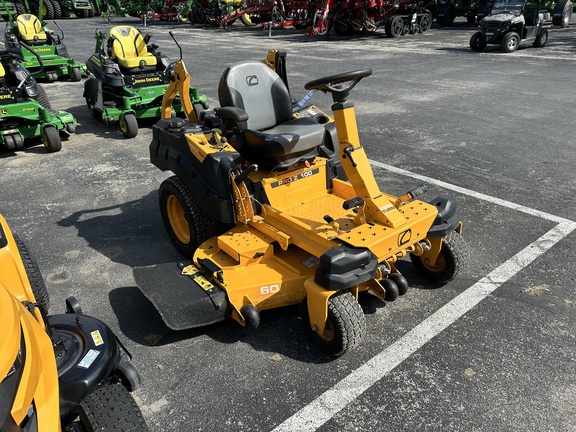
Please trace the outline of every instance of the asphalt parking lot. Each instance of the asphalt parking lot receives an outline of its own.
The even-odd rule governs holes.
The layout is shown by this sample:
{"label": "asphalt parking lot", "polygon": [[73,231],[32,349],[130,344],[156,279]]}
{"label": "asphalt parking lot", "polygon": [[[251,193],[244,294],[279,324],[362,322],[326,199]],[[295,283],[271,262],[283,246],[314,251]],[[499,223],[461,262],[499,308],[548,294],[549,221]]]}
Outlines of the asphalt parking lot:
{"label": "asphalt parking lot", "polygon": [[[434,290],[406,263],[400,268],[412,285],[410,291],[395,303],[366,303],[368,335],[360,347],[335,360],[324,356],[309,342],[296,307],[265,312],[259,329],[251,332],[230,321],[195,330],[176,332],[168,329],[155,309],[134,284],[133,267],[180,259],[164,232],[157,202],[157,188],[168,175],[149,163],[150,123],[141,125],[137,138],[125,139],[118,128],[99,123],[91,117],[82,97],[83,83],[60,82],[44,85],[53,107],[74,113],[80,125],[59,153],[47,154],[41,145],[14,153],[0,150],[0,213],[27,244],[43,272],[51,299],[51,313],[63,312],[65,298],[75,294],[86,312],[103,320],[115,330],[134,356],[133,362],[142,376],[142,386],[134,394],[152,431],[366,431],[576,431],[576,290],[576,239],[574,102],[576,94],[573,78],[576,61],[576,28],[551,28],[546,48],[526,48],[509,55],[491,47],[481,54],[472,52],[467,44],[475,27],[459,22],[452,28],[433,27],[428,33],[393,39],[378,37],[310,39],[303,32],[287,29],[268,32],[235,24],[230,30],[151,22],[145,30],[136,18],[116,18],[111,24],[131,24],[152,35],[152,41],[174,60],[179,52],[167,33],[171,29],[181,44],[192,84],[208,96],[211,106],[217,106],[217,83],[226,65],[244,59],[262,59],[269,48],[286,49],[291,90],[296,97],[305,95],[304,83],[320,77],[370,66],[374,72],[350,93],[356,105],[361,139],[382,190],[399,195],[421,184],[427,184],[430,197],[448,193],[459,200],[471,265],[460,279]],[[70,55],[83,63],[94,50],[94,29],[111,27],[98,18],[59,20]],[[330,96],[314,95],[314,102],[328,111]]]}

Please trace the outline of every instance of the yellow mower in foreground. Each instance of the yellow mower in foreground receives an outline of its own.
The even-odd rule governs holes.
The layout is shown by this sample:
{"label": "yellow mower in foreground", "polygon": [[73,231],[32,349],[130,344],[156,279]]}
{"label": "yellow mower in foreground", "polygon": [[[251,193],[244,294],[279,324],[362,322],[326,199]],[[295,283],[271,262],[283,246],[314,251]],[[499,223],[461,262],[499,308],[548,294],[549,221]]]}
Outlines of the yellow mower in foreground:
{"label": "yellow mower in foreground", "polygon": [[94,431],[148,431],[147,426],[138,407],[129,392],[137,387],[140,381],[138,373],[129,362],[129,355],[110,328],[100,321],[84,314],[75,298],[66,299],[67,314],[47,315],[49,298],[40,271],[21,240],[11,233],[4,218],[0,215],[0,315],[2,322],[0,330],[0,432],[22,431],[55,432],[62,430],[71,432]]}
{"label": "yellow mower in foreground", "polygon": [[[206,325],[231,317],[242,325],[258,327],[261,311],[300,303],[303,320],[312,339],[328,354],[338,356],[359,343],[365,332],[365,318],[357,299],[361,292],[370,291],[382,300],[391,301],[406,292],[409,283],[396,267],[397,260],[409,256],[419,272],[434,283],[445,284],[462,272],[468,257],[466,246],[461,236],[462,227],[453,198],[439,197],[428,203],[414,198],[426,190],[420,186],[399,198],[380,190],[359,139],[353,102],[349,101],[349,92],[373,71],[362,69],[311,81],[304,88],[330,93],[337,139],[329,143],[333,151],[328,154],[322,150],[330,139],[327,127],[333,120],[315,106],[295,109],[287,85],[273,69],[258,61],[245,61],[226,67],[217,90],[221,107],[196,118],[185,91],[189,77],[183,62],[178,63],[163,101],[163,117],[154,127],[150,153],[152,164],[176,174],[161,183],[159,194],[161,214],[169,236],[177,249],[193,260],[136,268],[134,273],[137,284],[158,309],[169,327],[178,330]],[[189,120],[170,118],[170,104],[178,92]]]}

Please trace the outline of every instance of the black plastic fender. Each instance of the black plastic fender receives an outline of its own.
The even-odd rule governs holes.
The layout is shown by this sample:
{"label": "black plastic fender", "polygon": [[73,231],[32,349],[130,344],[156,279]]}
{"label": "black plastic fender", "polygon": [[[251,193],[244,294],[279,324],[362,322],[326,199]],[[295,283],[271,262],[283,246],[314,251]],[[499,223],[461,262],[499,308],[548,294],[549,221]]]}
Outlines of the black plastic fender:
{"label": "black plastic fender", "polygon": [[114,375],[119,364],[121,355],[116,336],[109,327],[97,319],[86,315],[72,314],[59,314],[47,317],[47,324],[50,329],[58,370],[60,394],[60,413],[61,417],[75,414],[76,407],[84,397],[104,380]]}
{"label": "black plastic fender", "polygon": [[434,221],[432,226],[428,232],[427,237],[431,238],[444,237],[450,232],[455,230],[460,222],[456,201],[453,197],[440,196],[430,201],[430,204],[436,206],[438,210],[438,213]]}
{"label": "black plastic fender", "polygon": [[222,223],[236,223],[236,219],[230,175],[231,171],[237,168],[236,161],[241,155],[236,152],[222,151],[209,154],[202,162],[191,153],[185,134],[203,134],[210,131],[197,124],[187,121],[183,121],[183,126],[174,128],[172,119],[160,119],[153,127],[153,138],[149,147],[151,163],[163,171],[171,171],[186,184],[197,203],[210,215]]}

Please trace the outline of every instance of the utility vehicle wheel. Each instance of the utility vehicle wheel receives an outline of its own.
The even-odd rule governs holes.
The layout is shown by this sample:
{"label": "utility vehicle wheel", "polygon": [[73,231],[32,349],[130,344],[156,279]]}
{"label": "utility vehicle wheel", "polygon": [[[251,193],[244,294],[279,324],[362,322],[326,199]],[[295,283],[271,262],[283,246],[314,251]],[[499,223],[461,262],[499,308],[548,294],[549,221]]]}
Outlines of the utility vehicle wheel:
{"label": "utility vehicle wheel", "polygon": [[548,39],[548,31],[547,29],[543,29],[539,36],[536,39],[533,44],[534,47],[539,48],[544,47]]}
{"label": "utility vehicle wheel", "polygon": [[404,22],[402,18],[397,16],[387,21],[386,20],[385,28],[385,32],[387,36],[392,38],[396,38],[404,34]]}
{"label": "utility vehicle wheel", "polygon": [[568,27],[572,16],[573,10],[573,1],[561,1],[557,3],[555,8],[553,12],[552,24],[556,26],[560,26],[564,28]]}
{"label": "utility vehicle wheel", "polygon": [[424,277],[436,283],[445,284],[456,278],[464,269],[467,265],[468,259],[468,252],[466,244],[461,235],[454,231],[444,238],[440,254],[434,266],[430,266],[425,262],[423,262],[420,256],[411,255],[411,260],[417,271]]}
{"label": "utility vehicle wheel", "polygon": [[480,32],[476,32],[471,36],[470,43],[470,47],[473,51],[478,52],[480,52],[484,50],[487,44],[486,40],[482,33]]}
{"label": "utility vehicle wheel", "polygon": [[44,145],[49,152],[56,152],[60,151],[62,146],[61,143],[61,139],[58,131],[55,126],[46,126],[43,130],[42,137]]}
{"label": "utility vehicle wheel", "polygon": [[138,125],[135,115],[130,113],[128,113],[121,116],[119,122],[120,129],[126,138],[133,138],[137,136],[138,132]]}
{"label": "utility vehicle wheel", "polygon": [[81,81],[82,77],[82,75],[80,71],[80,69],[75,67],[75,68],[72,69],[71,77],[71,81],[74,82],[76,82]]}
{"label": "utility vehicle wheel", "polygon": [[426,13],[427,14],[422,15],[420,18],[418,23],[420,32],[424,33],[428,31],[431,28],[432,24],[432,16]]}
{"label": "utility vehicle wheel", "polygon": [[49,295],[39,268],[36,262],[30,254],[24,242],[15,234],[13,234],[15,242],[19,252],[30,284],[37,304],[45,317],[48,313],[49,301]]}
{"label": "utility vehicle wheel", "polygon": [[510,53],[511,53],[517,50],[519,46],[520,42],[520,36],[515,32],[508,32],[504,37],[501,43],[501,47],[505,52]]}
{"label": "utility vehicle wheel", "polygon": [[364,314],[360,305],[349,291],[340,291],[331,297],[328,302],[328,318],[324,332],[321,336],[311,328],[307,305],[306,296],[301,305],[301,313],[303,322],[308,333],[313,342],[317,344],[324,353],[334,356],[340,356],[360,343],[363,338],[366,331],[366,323]]}
{"label": "utility vehicle wheel", "polygon": [[109,382],[101,385],[86,396],[86,398],[80,402],[80,421],[85,431],[147,431],[149,430],[138,406],[129,392],[121,383],[113,383]]}
{"label": "utility vehicle wheel", "polygon": [[222,233],[224,227],[218,221],[208,215],[195,201],[192,194],[186,185],[178,177],[174,176],[164,180],[159,189],[159,201],[161,214],[164,226],[170,239],[178,251],[186,257],[191,257],[196,248],[206,240]]}

